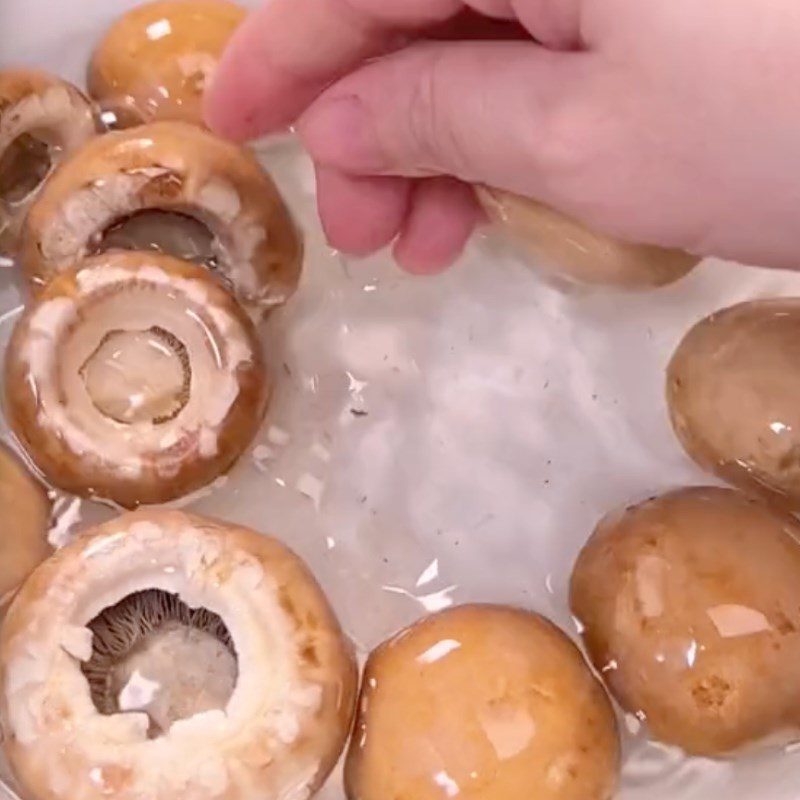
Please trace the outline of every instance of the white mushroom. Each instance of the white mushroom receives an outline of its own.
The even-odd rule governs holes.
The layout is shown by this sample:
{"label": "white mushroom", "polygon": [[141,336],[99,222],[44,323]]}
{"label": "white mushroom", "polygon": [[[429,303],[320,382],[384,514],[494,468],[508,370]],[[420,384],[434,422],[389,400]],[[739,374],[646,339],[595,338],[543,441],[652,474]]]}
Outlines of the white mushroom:
{"label": "white mushroom", "polygon": [[34,70],[11,69],[0,71],[0,254],[13,255],[17,248],[20,228],[26,213],[44,181],[65,157],[97,133],[97,124],[91,102],[72,85],[55,77]]}
{"label": "white mushroom", "polygon": [[302,262],[302,241],[273,182],[252,154],[199,128],[184,123],[162,122],[101,136],[80,150],[52,177],[28,215],[24,231],[23,264],[34,289],[87,255],[123,248],[155,250],[204,264],[250,308],[266,309],[283,302],[296,290]]}
{"label": "white mushroom", "polygon": [[112,796],[117,800],[192,798],[196,800],[296,800],[310,797],[326,778],[342,750],[349,729],[356,686],[356,671],[352,651],[321,589],[300,559],[275,539],[247,530],[171,510],[130,513],[95,529],[44,563],[26,583],[9,611],[0,640],[3,743],[14,772],[29,797],[39,800],[98,800]]}
{"label": "white mushroom", "polygon": [[143,503],[164,502],[207,484],[227,470],[250,442],[263,418],[268,392],[259,344],[250,320],[228,293],[201,268],[155,253],[118,252],[92,258],[55,278],[21,319],[13,335],[6,363],[6,393],[9,422],[34,461],[54,484],[78,494],[103,496],[128,507]]}

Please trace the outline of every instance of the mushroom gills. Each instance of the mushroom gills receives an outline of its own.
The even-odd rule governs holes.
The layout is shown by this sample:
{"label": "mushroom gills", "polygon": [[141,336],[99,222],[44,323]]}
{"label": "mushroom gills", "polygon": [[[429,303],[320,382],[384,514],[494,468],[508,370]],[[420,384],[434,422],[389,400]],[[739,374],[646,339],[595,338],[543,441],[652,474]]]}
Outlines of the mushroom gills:
{"label": "mushroom gills", "polygon": [[99,235],[92,253],[98,254],[114,250],[153,251],[165,254],[206,267],[220,277],[220,247],[216,236],[203,222],[188,214],[154,209],[148,209],[135,212],[116,222]]}
{"label": "mushroom gills", "polygon": [[147,421],[160,424],[175,418],[189,401],[191,381],[191,365],[187,350],[183,343],[171,333],[157,326],[145,330],[113,330],[105,335],[96,349],[83,364],[81,373],[88,395],[99,412],[123,425]]}
{"label": "mushroom gills", "polygon": [[146,712],[150,721],[148,738],[156,738],[168,732],[174,722],[205,712],[224,708],[233,693],[238,676],[238,659],[230,633],[219,615],[204,608],[190,608],[176,595],[157,589],[149,589],[128,595],[115,605],[105,609],[87,625],[94,636],[91,659],[81,666],[89,685],[92,699],[99,712],[106,715],[128,712]]}
{"label": "mushroom gills", "polygon": [[24,202],[42,183],[49,175],[53,168],[54,158],[53,146],[34,133],[23,133],[12,141],[0,157],[0,199],[10,205],[14,205]]}

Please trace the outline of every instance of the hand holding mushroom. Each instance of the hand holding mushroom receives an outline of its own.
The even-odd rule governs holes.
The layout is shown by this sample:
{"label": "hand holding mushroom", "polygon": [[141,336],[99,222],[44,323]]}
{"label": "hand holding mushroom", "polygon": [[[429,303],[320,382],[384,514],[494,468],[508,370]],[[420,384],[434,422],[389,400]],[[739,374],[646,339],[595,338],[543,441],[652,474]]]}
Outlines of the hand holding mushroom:
{"label": "hand holding mushroom", "polygon": [[[320,211],[331,243],[349,253],[368,253],[399,237],[394,251],[400,263],[414,271],[432,272],[454,260],[478,219],[477,205],[464,183],[486,184],[535,198],[610,234],[629,240],[780,267],[795,267],[800,260],[796,234],[796,182],[785,168],[796,161],[800,130],[800,105],[787,95],[797,71],[800,21],[792,0],[711,7],[688,0],[513,0],[427,0],[350,0],[346,19],[335,0],[271,0],[240,29],[222,62],[207,105],[207,119],[215,129],[245,139],[295,122],[317,165]],[[429,28],[466,20],[470,10],[507,21],[514,41],[429,43]]]}

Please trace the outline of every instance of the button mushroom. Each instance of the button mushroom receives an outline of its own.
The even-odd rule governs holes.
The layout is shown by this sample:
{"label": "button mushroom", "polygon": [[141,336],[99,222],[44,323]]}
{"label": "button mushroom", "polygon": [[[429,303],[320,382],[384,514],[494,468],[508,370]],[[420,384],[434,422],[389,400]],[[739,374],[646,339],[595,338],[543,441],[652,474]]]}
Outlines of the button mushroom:
{"label": "button mushroom", "polygon": [[122,248],[157,250],[202,263],[228,285],[246,306],[263,310],[285,301],[295,291],[301,271],[302,244],[297,230],[273,182],[249,151],[186,123],[163,122],[97,137],[67,161],[49,181],[30,211],[24,229],[23,264],[30,280],[39,287],[60,271],[69,268],[84,256]]}
{"label": "button mushroom", "polygon": [[536,260],[537,265],[553,276],[573,283],[613,287],[630,290],[660,287],[674,282],[685,276],[699,263],[700,259],[681,251],[620,241],[591,230],[579,222],[534,200],[487,187],[478,187],[477,194],[488,216],[500,229],[504,230]]}
{"label": "button mushroom", "polygon": [[86,533],[41,565],[21,589],[5,620],[0,641],[0,701],[4,747],[13,770],[28,797],[38,800],[123,800],[192,798],[196,800],[251,800],[309,798],[324,781],[344,748],[352,715],[357,675],[352,651],[320,587],[301,560],[278,541],[254,531],[174,511],[153,510],[128,514]]}
{"label": "button mushroom", "polygon": [[742,489],[775,500],[793,510],[800,510],[800,410],[797,397],[800,392],[800,299],[785,298],[745,302],[711,315],[693,327],[678,346],[668,368],[667,397],[673,428],[688,454],[700,465]]}
{"label": "button mushroom", "polygon": [[133,8],[113,24],[95,50],[88,71],[88,90],[104,111],[103,117],[111,127],[124,127],[159,120],[179,120],[201,125],[203,92],[231,35],[246,16],[243,8],[227,0],[157,0]]}
{"label": "button mushroom", "polygon": [[47,540],[51,508],[44,489],[32,476],[17,456],[4,446],[0,446],[0,507],[3,511],[0,526],[0,611],[4,607],[11,596],[38,564],[51,553]]}
{"label": "button mushroom", "polygon": [[55,278],[22,317],[13,334],[6,363],[6,399],[10,424],[30,455],[52,483],[74,493],[111,499],[126,507],[170,500],[203,486],[228,469],[250,442],[262,421],[268,393],[261,353],[252,323],[229,294],[201,268],[155,253],[115,253],[92,258]]}
{"label": "button mushroom", "polygon": [[385,800],[392,797],[431,800],[466,797],[476,800],[529,800],[533,797],[554,800],[610,800],[617,782],[620,756],[615,718],[607,696],[576,647],[560,630],[540,616],[510,607],[472,605],[454,608],[429,617],[380,646],[367,661],[356,725],[346,764],[346,789],[349,800]]}
{"label": "button mushroom", "polygon": [[796,741],[800,726],[800,688],[796,677],[800,651],[800,524],[792,517],[729,489],[695,486],[654,498],[603,519],[576,561],[569,592],[573,613],[582,622],[588,653],[622,707],[645,721],[653,737],[696,755],[719,756],[765,740],[771,743]]}
{"label": "button mushroom", "polygon": [[15,255],[20,227],[30,205],[35,198],[44,181],[65,157],[97,133],[97,124],[91,102],[69,83],[44,73],[25,69],[0,70],[0,254]]}

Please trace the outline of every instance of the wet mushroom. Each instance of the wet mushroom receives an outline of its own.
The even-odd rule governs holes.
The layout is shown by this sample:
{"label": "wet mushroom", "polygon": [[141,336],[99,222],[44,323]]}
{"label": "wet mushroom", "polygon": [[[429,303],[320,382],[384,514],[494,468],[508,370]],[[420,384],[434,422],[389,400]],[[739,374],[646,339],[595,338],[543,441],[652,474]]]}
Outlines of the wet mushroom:
{"label": "wet mushroom", "polygon": [[622,708],[645,724],[652,739],[683,748],[688,754],[712,758],[795,742],[800,732],[800,692],[796,668],[800,655],[800,526],[794,517],[732,490],[715,487],[690,487],[673,491],[612,513],[601,520],[576,561],[570,584],[570,606],[580,625],[589,656]]}
{"label": "wet mushroom", "polygon": [[776,298],[748,301],[716,312],[697,323],[684,337],[671,359],[667,372],[667,402],[674,431],[689,456],[701,467],[747,492],[759,495],[795,511],[800,511],[800,408],[797,400],[800,387],[800,298]]}
{"label": "wet mushroom", "polygon": [[182,797],[198,800],[282,800],[310,797],[325,780],[344,747],[352,716],[357,677],[352,650],[317,582],[301,560],[278,541],[251,530],[169,510],[128,513],[89,532],[45,562],[24,585],[7,615],[0,641],[0,674],[3,745],[13,770],[27,796],[34,800],[171,799]]}
{"label": "wet mushroom", "polygon": [[295,291],[301,271],[302,241],[277,188],[252,154],[199,128],[184,123],[164,122],[100,136],[80,150],[53,176],[30,211],[24,228],[23,265],[34,287],[40,287],[61,270],[67,269],[85,256],[117,249],[155,250],[205,265],[249,307],[264,310],[283,302]]}
{"label": "wet mushroom", "polygon": [[604,690],[569,637],[544,618],[520,609],[485,604],[454,607],[425,618],[378,647],[367,659],[356,723],[345,766],[345,787],[348,800],[444,800],[460,797],[476,800],[611,800],[618,781],[619,742],[613,710]]}
{"label": "wet mushroom", "polygon": [[51,509],[45,490],[33,477],[19,458],[6,447],[0,444],[0,507],[3,511],[0,526],[0,613],[13,593],[28,576],[51,552],[47,539]]}
{"label": "wet mushroom", "polygon": [[82,93],[69,83],[45,73],[26,69],[0,70],[0,255],[13,256],[17,248],[20,228],[26,213],[45,180],[65,157],[97,133],[97,123],[92,104]]}
{"label": "wet mushroom", "polygon": [[54,484],[76,494],[106,498],[127,507],[170,500],[206,485],[228,469],[249,444],[263,419],[268,392],[260,348],[251,322],[233,298],[201,268],[157,253],[120,253],[97,256],[56,277],[25,313],[14,331],[6,361],[6,405],[12,429],[46,477]]}
{"label": "wet mushroom", "polygon": [[122,128],[157,120],[178,120],[203,125],[202,108],[203,92],[231,35],[245,17],[245,9],[227,0],[157,0],[133,8],[114,23],[97,46],[90,62],[87,81],[90,94],[103,109],[103,118],[111,127]]}
{"label": "wet mushroom", "polygon": [[503,230],[536,260],[537,266],[554,277],[578,284],[614,287],[629,290],[656,288],[675,282],[685,276],[700,262],[699,258],[682,251],[621,241],[591,230],[576,220],[531,199],[487,187],[478,187],[477,195],[490,220]]}

